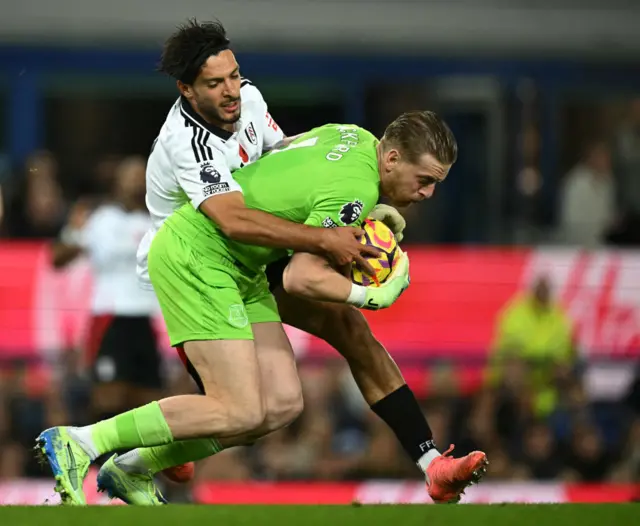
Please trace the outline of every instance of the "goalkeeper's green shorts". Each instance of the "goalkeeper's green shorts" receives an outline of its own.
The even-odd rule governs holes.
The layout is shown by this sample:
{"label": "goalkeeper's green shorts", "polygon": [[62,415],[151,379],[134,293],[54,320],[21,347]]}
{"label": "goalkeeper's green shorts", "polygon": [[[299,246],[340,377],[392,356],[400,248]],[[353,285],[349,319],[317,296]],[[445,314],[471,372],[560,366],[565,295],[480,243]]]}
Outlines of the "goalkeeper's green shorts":
{"label": "goalkeeper's green shorts", "polygon": [[217,257],[212,253],[211,238],[204,239],[208,244],[205,250],[198,250],[198,239],[184,240],[170,224],[165,223],[153,239],[148,258],[149,275],[160,305],[172,347],[188,341],[217,340],[253,340],[251,324],[265,322],[281,322],[275,300],[269,289],[268,282],[264,271],[255,272],[221,254]]}

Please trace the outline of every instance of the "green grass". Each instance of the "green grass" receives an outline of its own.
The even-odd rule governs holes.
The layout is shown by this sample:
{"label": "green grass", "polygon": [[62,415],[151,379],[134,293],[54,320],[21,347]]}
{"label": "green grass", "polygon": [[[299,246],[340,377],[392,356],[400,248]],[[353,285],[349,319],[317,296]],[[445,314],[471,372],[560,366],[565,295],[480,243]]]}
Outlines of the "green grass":
{"label": "green grass", "polygon": [[375,506],[189,506],[173,505],[159,508],[109,507],[66,508],[58,507],[0,507],[0,524],[10,526],[176,526],[232,526],[236,525],[319,526],[373,526],[377,525],[392,526],[576,526],[621,526],[640,524],[640,504],[590,505],[510,505],[465,505],[421,506],[417,505]]}

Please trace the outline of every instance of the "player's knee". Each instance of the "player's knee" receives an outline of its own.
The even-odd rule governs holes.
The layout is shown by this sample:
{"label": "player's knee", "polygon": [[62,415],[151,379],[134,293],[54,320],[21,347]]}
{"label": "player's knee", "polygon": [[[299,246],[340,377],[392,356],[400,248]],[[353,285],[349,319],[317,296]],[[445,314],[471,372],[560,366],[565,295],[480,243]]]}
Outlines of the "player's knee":
{"label": "player's knee", "polygon": [[227,434],[234,435],[250,434],[263,426],[267,416],[267,412],[264,404],[260,403],[250,406],[239,404],[230,407],[228,415],[229,419]]}
{"label": "player's knee", "polygon": [[225,392],[218,390],[207,389],[207,393],[215,393],[214,395],[208,394],[212,402],[213,413],[211,417],[214,422],[219,416],[222,409],[225,420],[225,435],[230,436],[250,433],[263,426],[266,416],[266,402],[263,397],[259,386],[247,383]]}
{"label": "player's knee", "polygon": [[285,427],[292,423],[301,413],[304,407],[302,391],[299,384],[297,386],[293,386],[289,389],[280,391],[272,394],[267,402],[267,409],[266,422],[269,432]]}

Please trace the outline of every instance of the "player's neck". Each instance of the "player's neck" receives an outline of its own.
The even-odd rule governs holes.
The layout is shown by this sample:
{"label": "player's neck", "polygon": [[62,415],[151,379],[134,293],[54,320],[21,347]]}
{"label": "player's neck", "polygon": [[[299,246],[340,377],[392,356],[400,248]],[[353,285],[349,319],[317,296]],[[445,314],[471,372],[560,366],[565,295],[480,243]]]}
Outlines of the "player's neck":
{"label": "player's neck", "polygon": [[228,123],[220,121],[215,120],[211,120],[194,108],[194,111],[206,122],[210,125],[221,129],[230,133],[233,133],[235,130],[235,123]]}

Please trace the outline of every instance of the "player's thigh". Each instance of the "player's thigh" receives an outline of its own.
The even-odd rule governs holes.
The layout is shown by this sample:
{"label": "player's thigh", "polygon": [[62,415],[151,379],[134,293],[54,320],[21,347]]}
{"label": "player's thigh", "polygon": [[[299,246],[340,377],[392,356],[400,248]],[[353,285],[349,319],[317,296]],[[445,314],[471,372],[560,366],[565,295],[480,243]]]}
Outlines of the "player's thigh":
{"label": "player's thigh", "polygon": [[186,357],[190,365],[196,372],[204,390],[204,394],[220,399],[229,399],[233,398],[244,403],[259,403],[261,388],[260,371],[256,350],[253,340],[198,340],[185,342],[183,346]]}
{"label": "player's thigh", "polygon": [[303,408],[303,402],[302,391],[297,371],[294,353],[289,340],[281,323],[277,322],[262,322],[252,324],[260,372],[262,391],[266,409],[266,418],[271,426],[278,428],[291,422],[300,414]]}
{"label": "player's thigh", "polygon": [[259,273],[240,283],[240,288],[246,306],[247,316],[252,326],[260,369],[263,394],[266,406],[268,424],[273,430],[291,422],[302,411],[302,396],[292,348],[280,321],[280,317],[275,299],[269,290],[269,285],[265,273]]}
{"label": "player's thigh", "polygon": [[[184,342],[184,352],[190,366],[197,376],[197,380],[202,386],[205,395],[213,400],[207,410],[213,411],[210,416],[212,420],[225,418],[227,431],[236,430],[231,436],[252,431],[259,428],[264,424],[266,416],[266,408],[261,386],[260,369],[253,340],[212,340]],[[181,414],[167,415],[177,421],[189,420],[192,416]],[[207,414],[204,410],[197,419],[207,418]]]}
{"label": "player's thigh", "polygon": [[[183,347],[189,370],[206,395],[216,398],[232,408],[246,410],[250,408],[262,411],[261,387],[259,367],[249,315],[237,289],[228,288],[207,291],[207,302],[210,312],[204,317],[214,315],[207,324],[198,328],[197,323],[186,325],[180,337],[187,340],[176,342]],[[195,331],[188,328],[196,326]]]}

